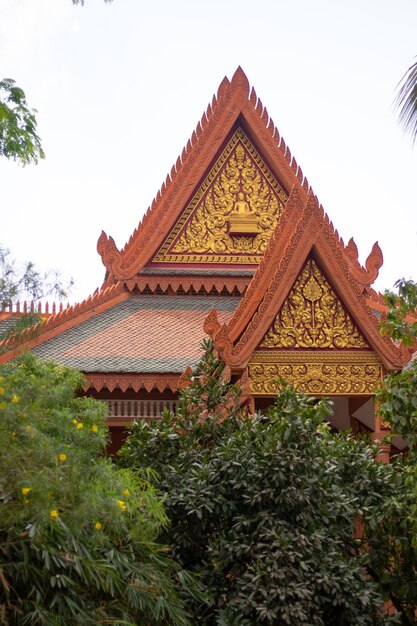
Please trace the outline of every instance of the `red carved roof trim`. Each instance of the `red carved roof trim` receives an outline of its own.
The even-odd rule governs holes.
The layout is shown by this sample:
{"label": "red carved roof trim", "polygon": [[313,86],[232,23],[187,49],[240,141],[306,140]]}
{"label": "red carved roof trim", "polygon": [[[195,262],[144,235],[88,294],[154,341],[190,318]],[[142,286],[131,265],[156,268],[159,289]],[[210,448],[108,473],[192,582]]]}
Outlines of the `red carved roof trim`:
{"label": "red carved roof trim", "polygon": [[152,276],[140,275],[123,282],[130,291],[137,288],[140,292],[163,293],[170,293],[175,294],[181,291],[185,293],[209,294],[213,292],[220,294],[225,292],[243,294],[252,278],[243,276],[180,276],[158,275]]}
{"label": "red carved roof trim", "polygon": [[306,195],[310,189],[309,184],[279,133],[265,108],[253,88],[249,92],[249,83],[243,71],[239,66],[231,81],[224,78],[217,92],[187,144],[147,212],[123,249],[119,251],[116,246],[114,240],[103,232],[98,241],[97,248],[110,275],[118,279],[132,279],[153,256],[175,223],[192,192],[205,173],[237,119],[241,117],[249,130],[249,134],[262,153],[273,173],[289,191],[295,184],[301,194]]}
{"label": "red carved roof trim", "polygon": [[123,393],[128,389],[132,389],[137,393],[140,389],[144,389],[149,393],[155,389],[159,390],[161,393],[167,389],[175,393],[178,390],[180,377],[176,374],[127,374],[85,373],[86,382],[83,386],[84,392],[93,389],[98,392],[105,388],[112,393],[116,389],[120,389]]}

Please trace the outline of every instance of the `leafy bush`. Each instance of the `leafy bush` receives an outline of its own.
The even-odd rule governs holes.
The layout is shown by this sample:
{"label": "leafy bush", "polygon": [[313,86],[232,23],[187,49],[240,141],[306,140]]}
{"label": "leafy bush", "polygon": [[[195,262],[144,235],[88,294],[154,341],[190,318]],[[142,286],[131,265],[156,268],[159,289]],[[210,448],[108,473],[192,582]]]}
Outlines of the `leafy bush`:
{"label": "leafy bush", "polygon": [[154,542],[168,522],[161,501],[145,472],[132,473],[115,467],[103,454],[107,439],[102,405],[93,399],[73,397],[83,378],[77,372],[51,363],[40,362],[29,354],[1,369],[0,389],[0,623],[7,624],[178,624],[189,624],[176,583],[180,582],[182,592],[194,590],[193,578],[172,562],[164,547]]}
{"label": "leafy bush", "polygon": [[152,425],[136,424],[123,451],[124,465],[141,471],[149,466],[159,474],[159,487],[166,494],[165,505],[171,524],[161,537],[172,546],[175,557],[186,568],[200,574],[210,599],[205,605],[193,603],[194,622],[205,626],[300,625],[335,626],[339,624],[361,626],[389,623],[381,610],[383,599],[367,572],[368,552],[361,538],[354,539],[354,522],[360,518],[366,528],[368,518],[373,519],[382,502],[392,495],[395,481],[392,468],[374,462],[375,449],[345,434],[332,434],[326,422],[330,409],[328,401],[317,402],[285,387],[268,416],[248,417],[239,402],[239,390],[222,379],[222,368],[209,345],[189,387],[183,391],[176,415],[167,415]]}

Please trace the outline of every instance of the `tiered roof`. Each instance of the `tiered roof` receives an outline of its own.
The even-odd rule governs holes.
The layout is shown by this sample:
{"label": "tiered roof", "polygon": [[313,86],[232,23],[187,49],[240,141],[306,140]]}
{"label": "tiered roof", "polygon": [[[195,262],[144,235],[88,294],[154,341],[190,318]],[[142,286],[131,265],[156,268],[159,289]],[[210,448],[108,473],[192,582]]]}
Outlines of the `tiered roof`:
{"label": "tiered roof", "polygon": [[[2,344],[9,351],[0,357],[0,362],[13,358],[23,349],[31,349],[44,358],[53,358],[89,373],[91,384],[95,388],[131,385],[135,388],[163,385],[157,375],[163,376],[167,386],[175,387],[177,378],[187,364],[191,364],[198,358],[198,346],[203,336],[202,321],[213,306],[217,310],[207,318],[205,327],[215,338],[217,346],[232,367],[242,368],[259,344],[282,306],[309,255],[314,258],[370,346],[379,356],[387,370],[400,367],[405,358],[389,341],[380,337],[373,310],[384,308],[380,298],[371,287],[382,264],[382,253],[376,243],[363,267],[359,264],[356,246],[352,238],[346,246],[319,204],[308,182],[240,66],[230,81],[225,78],[149,209],[123,249],[118,250],[113,239],[102,233],[96,245],[106,269],[105,281],[100,290],[81,303],[52,315],[36,327],[28,330],[18,345],[11,338]],[[245,223],[243,231],[231,224],[236,218]]]}

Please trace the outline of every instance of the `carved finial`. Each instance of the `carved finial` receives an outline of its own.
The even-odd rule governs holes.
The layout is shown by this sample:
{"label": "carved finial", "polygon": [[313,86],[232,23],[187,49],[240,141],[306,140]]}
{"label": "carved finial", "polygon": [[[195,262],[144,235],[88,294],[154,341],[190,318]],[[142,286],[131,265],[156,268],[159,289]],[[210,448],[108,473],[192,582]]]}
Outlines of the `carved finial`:
{"label": "carved finial", "polygon": [[215,348],[218,352],[221,357],[223,356],[224,352],[230,353],[232,349],[232,342],[229,335],[228,331],[227,324],[223,324],[218,331],[214,339],[214,344]]}
{"label": "carved finial", "polygon": [[227,92],[230,85],[230,83],[229,79],[225,76],[220,84],[220,85],[217,92],[217,100],[220,100]]}
{"label": "carved finial", "polygon": [[203,328],[205,333],[212,337],[216,335],[220,328],[220,324],[217,313],[216,309],[213,307],[208,314],[204,321]]}
{"label": "carved finial", "polygon": [[108,240],[106,233],[102,230],[101,234],[97,242],[97,251],[102,257],[107,246]]}
{"label": "carved finial", "polygon": [[357,262],[358,260],[358,249],[353,237],[351,237],[345,249],[347,254],[352,261]]}
{"label": "carved finial", "polygon": [[291,166],[296,176],[298,177],[298,165],[296,159],[293,157],[292,159]]}
{"label": "carved finial", "polygon": [[232,78],[231,84],[233,88],[238,88],[243,91],[247,98],[249,97],[249,88],[250,90],[249,82],[241,66],[238,66]]}
{"label": "carved finial", "polygon": [[376,279],[378,277],[379,271],[383,264],[383,255],[378,243],[379,242],[375,242],[372,248],[371,252],[366,260],[365,265],[366,269],[368,273],[368,286],[370,286]]}
{"label": "carved finial", "polygon": [[262,102],[260,98],[259,97],[257,102],[256,109],[256,110],[260,117],[261,115],[262,117],[263,110],[263,106]]}
{"label": "carved finial", "polygon": [[193,374],[192,370],[190,366],[188,366],[180,377],[178,381],[178,385],[177,386],[179,390],[181,390],[187,388],[191,383],[192,374]]}
{"label": "carved finial", "polygon": [[112,237],[108,237],[103,231],[99,238],[97,245],[97,249],[107,270],[111,271],[111,267],[115,260],[120,257],[120,253]]}

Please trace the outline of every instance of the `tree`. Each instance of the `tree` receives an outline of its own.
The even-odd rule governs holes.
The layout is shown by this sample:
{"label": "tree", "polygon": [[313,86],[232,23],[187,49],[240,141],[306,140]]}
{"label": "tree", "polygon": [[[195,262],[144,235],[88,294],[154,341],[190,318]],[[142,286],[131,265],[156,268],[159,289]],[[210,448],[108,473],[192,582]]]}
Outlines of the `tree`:
{"label": "tree", "polygon": [[167,522],[161,501],[146,475],[119,469],[103,455],[107,437],[102,404],[92,399],[73,396],[83,380],[79,373],[52,363],[42,362],[28,354],[0,369],[0,620],[2,624],[57,625],[80,624],[108,624],[187,625],[188,621],[178,589],[193,589],[193,580],[171,560],[165,548],[154,541]]}
{"label": "tree", "polygon": [[411,134],[413,144],[415,143],[417,136],[417,61],[407,69],[398,86],[398,91],[396,99],[396,106],[398,111],[400,123],[405,131]]}
{"label": "tree", "polygon": [[383,599],[380,583],[369,576],[369,553],[364,537],[354,538],[354,521],[361,518],[365,529],[377,516],[381,503],[394,498],[397,478],[392,467],[375,463],[375,448],[344,433],[333,434],[325,421],[331,408],[326,400],[317,402],[284,386],[276,404],[267,415],[249,416],[239,401],[239,389],[224,380],[222,364],[214,357],[212,346],[207,343],[204,358],[197,367],[190,386],[183,391],[175,415],[164,414],[162,421],[149,425],[136,423],[122,453],[124,465],[142,472],[147,466],[159,474],[159,488],[166,494],[165,505],[171,524],[160,537],[171,545],[173,553],[182,565],[200,575],[209,597],[207,604],[192,604],[194,622],[203,625],[250,626],[254,624],[299,626],[306,625],[372,625],[389,623],[389,618],[382,614]]}
{"label": "tree", "polygon": [[393,291],[387,290],[384,295],[385,302],[388,308],[388,310],[381,323],[381,331],[383,335],[389,336],[396,341],[400,341],[404,346],[411,346],[416,341],[417,335],[417,284],[412,281],[403,278],[395,282],[394,286],[398,291]]}
{"label": "tree", "polygon": [[[50,295],[56,296],[60,299],[66,298],[73,283],[72,278],[65,284],[61,279],[58,271],[41,272],[31,261],[19,266],[12,257],[10,251],[0,245],[0,308],[11,310],[18,300],[29,300],[33,304],[37,301]],[[10,317],[2,325],[0,333],[0,342],[13,336],[18,341],[20,337],[29,327],[37,325],[42,318],[35,307],[26,311],[22,308],[21,314]]]}
{"label": "tree", "polygon": [[33,301],[37,301],[50,295],[54,295],[60,299],[66,298],[73,283],[72,278],[66,285],[62,281],[58,271],[41,272],[31,261],[19,266],[9,250],[0,245],[0,304],[4,306],[9,306],[16,302],[17,299],[28,299]]}
{"label": "tree", "polygon": [[[23,166],[33,163],[38,163],[39,159],[45,159],[45,154],[41,145],[41,141],[37,133],[36,109],[29,109],[24,91],[16,83],[13,79],[5,78],[0,81],[0,155],[17,162]],[[73,5],[84,5],[84,0],[72,0]],[[103,0],[108,3],[113,0]]]}
{"label": "tree", "polygon": [[15,160],[23,166],[32,163],[36,163],[45,157],[37,131],[36,110],[28,108],[25,94],[23,90],[17,86],[14,80],[6,78],[0,81],[0,156]]}
{"label": "tree", "polygon": [[[368,537],[370,562],[370,570],[389,596],[401,617],[401,623],[405,626],[415,624],[415,617],[417,613],[417,400],[417,360],[413,359],[402,371],[389,374],[385,379],[378,394],[379,409],[381,416],[392,432],[391,439],[400,436],[407,444],[407,452],[395,456],[392,461],[397,483],[397,488],[394,497],[382,503],[378,517],[374,520]],[[415,345],[417,334],[416,314],[417,310],[417,284],[410,280],[401,279],[395,283],[396,291],[386,291],[385,298],[388,310],[381,324],[381,332],[408,347]]]}

